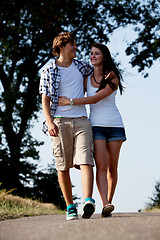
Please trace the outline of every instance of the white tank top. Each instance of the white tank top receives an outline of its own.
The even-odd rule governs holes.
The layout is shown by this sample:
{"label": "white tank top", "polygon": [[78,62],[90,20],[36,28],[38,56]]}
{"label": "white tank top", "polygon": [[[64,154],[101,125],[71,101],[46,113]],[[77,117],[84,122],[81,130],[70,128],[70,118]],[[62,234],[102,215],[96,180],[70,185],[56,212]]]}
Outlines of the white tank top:
{"label": "white tank top", "polygon": [[[111,127],[124,127],[123,123],[122,118],[117,108],[115,103],[115,99],[117,92],[118,91],[114,91],[112,94],[107,97],[106,97],[95,104],[90,104],[90,114],[89,118],[92,126]],[[87,96],[91,96],[95,95],[98,88],[93,87],[91,84],[91,79],[89,75],[87,83]]]}
{"label": "white tank top", "polygon": [[[69,98],[79,98],[84,97],[83,80],[83,79],[82,75],[73,62],[72,63],[68,68],[58,66],[58,70],[59,70],[61,75],[61,79],[59,89],[59,96],[65,96]],[[72,105],[68,105],[66,106],[57,106],[56,113],[55,111],[54,117],[76,117],[87,116],[85,105],[76,105],[70,106]]]}

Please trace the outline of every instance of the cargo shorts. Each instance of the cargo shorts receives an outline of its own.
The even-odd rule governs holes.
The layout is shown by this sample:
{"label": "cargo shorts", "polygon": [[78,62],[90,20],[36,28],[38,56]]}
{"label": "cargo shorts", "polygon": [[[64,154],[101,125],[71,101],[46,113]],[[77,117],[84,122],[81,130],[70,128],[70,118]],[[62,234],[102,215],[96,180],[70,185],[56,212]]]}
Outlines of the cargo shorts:
{"label": "cargo shorts", "polygon": [[55,158],[55,162],[56,166],[57,169],[63,171],[73,167],[80,169],[80,165],[84,165],[85,164],[94,166],[93,149],[93,139],[92,128],[90,123],[87,117],[79,117],[75,118],[54,118],[53,121],[58,127],[59,129],[59,136],[57,137],[51,137],[52,143],[53,154]]}

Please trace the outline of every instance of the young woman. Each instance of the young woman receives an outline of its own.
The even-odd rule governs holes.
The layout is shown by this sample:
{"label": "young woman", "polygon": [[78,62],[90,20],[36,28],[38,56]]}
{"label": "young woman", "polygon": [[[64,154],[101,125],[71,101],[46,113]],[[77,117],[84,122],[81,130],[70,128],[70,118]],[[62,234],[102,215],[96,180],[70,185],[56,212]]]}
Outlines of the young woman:
{"label": "young woman", "polygon": [[59,104],[63,106],[68,104],[75,105],[90,104],[90,116],[89,118],[92,125],[93,132],[94,148],[94,155],[96,163],[96,180],[98,189],[102,202],[103,206],[102,211],[102,217],[106,217],[111,216],[111,212],[114,210],[114,206],[111,204],[115,190],[117,182],[117,175],[118,163],[119,155],[122,144],[126,139],[124,125],[120,114],[116,106],[115,101],[117,90],[119,88],[121,95],[123,91],[122,81],[122,77],[119,71],[115,65],[113,61],[110,53],[108,48],[104,45],[99,43],[93,43],[91,50],[90,59],[91,63],[94,67],[94,71],[85,81],[85,87],[87,90],[87,97],[70,99],[65,97],[59,97]]}

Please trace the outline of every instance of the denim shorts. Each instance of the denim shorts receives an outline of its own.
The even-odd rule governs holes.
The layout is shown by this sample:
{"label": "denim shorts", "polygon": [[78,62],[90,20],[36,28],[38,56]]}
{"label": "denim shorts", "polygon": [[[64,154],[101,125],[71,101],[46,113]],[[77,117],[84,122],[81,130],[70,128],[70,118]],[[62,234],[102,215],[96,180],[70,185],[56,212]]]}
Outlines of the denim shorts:
{"label": "denim shorts", "polygon": [[104,127],[94,126],[93,128],[92,126],[93,136],[93,140],[106,140],[107,142],[112,141],[116,141],[121,140],[125,141],[126,139],[125,129],[122,127]]}

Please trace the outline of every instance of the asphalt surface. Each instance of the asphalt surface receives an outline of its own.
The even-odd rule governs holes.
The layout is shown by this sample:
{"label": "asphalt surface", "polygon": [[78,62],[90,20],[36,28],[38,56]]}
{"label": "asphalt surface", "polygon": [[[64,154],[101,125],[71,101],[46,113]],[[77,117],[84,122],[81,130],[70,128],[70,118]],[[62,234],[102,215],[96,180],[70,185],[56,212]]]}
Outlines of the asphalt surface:
{"label": "asphalt surface", "polygon": [[80,215],[78,220],[65,221],[65,215],[52,215],[42,216],[28,217],[10,220],[0,221],[0,240],[83,240],[138,240],[160,240],[160,213],[113,213],[113,216],[108,218],[101,218],[99,214],[94,214],[91,219],[82,219]]}

